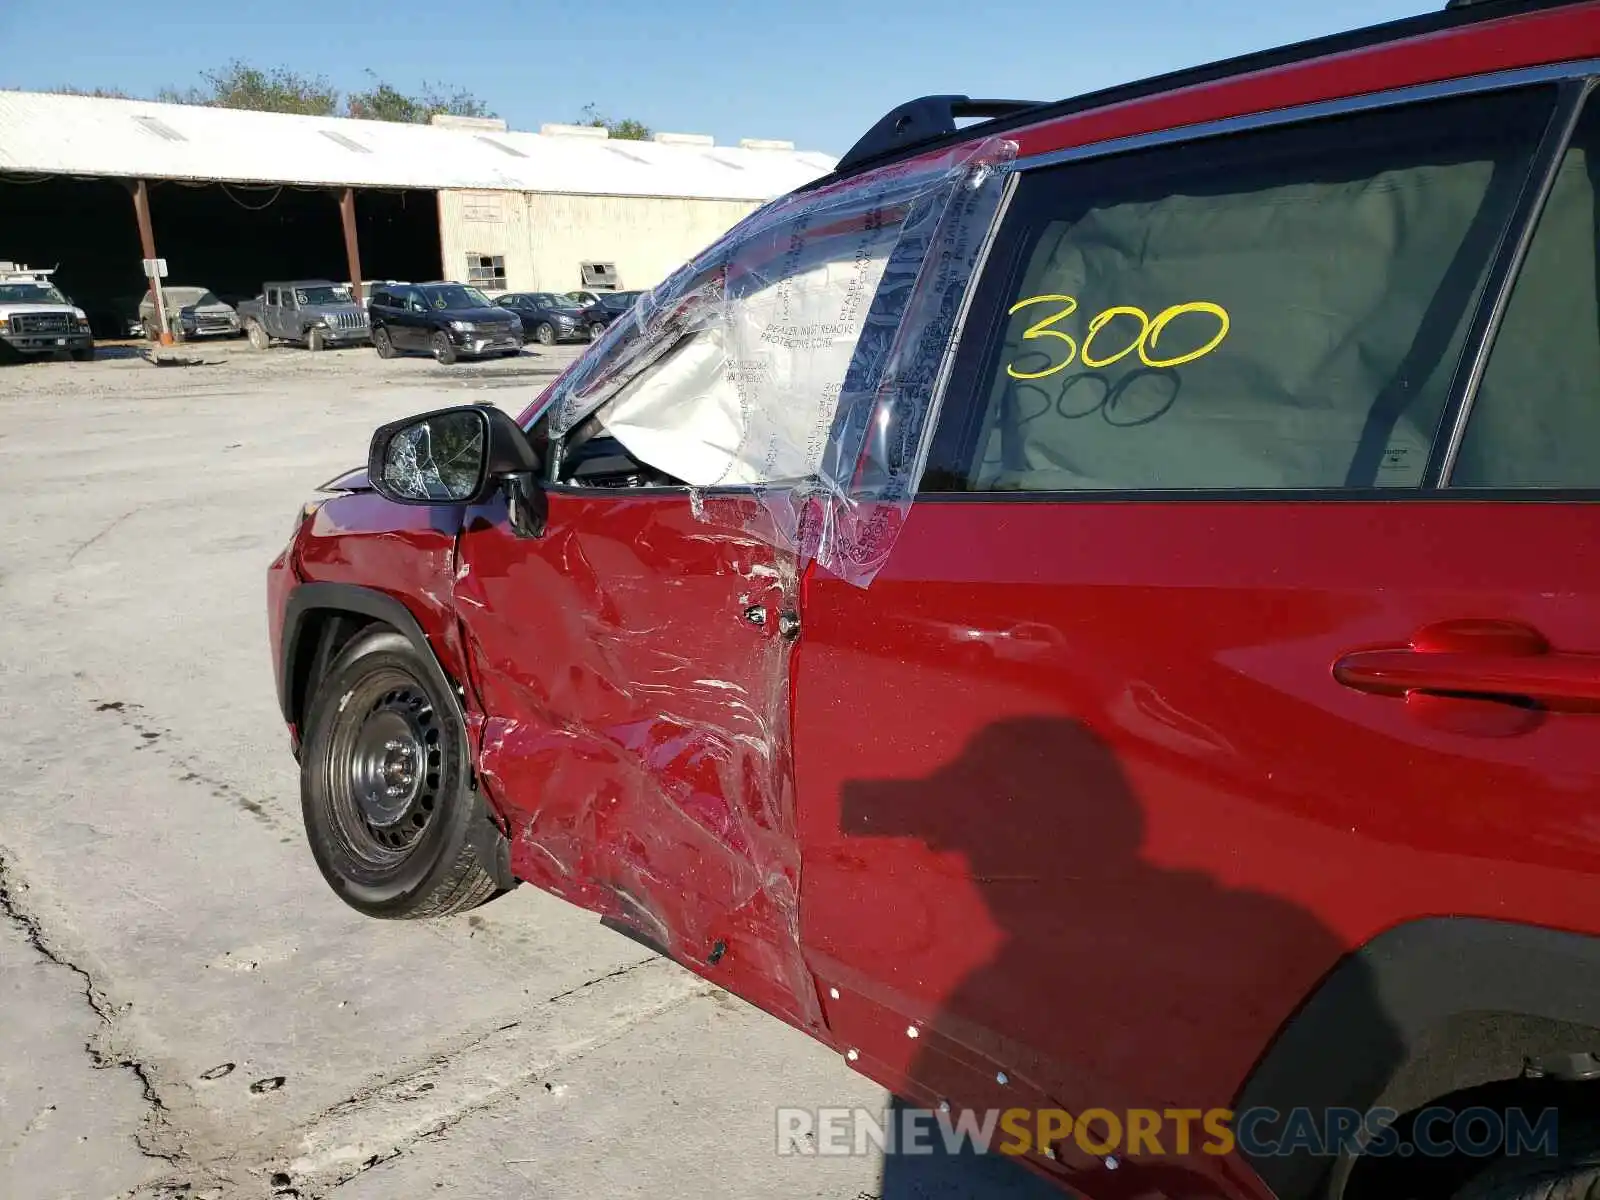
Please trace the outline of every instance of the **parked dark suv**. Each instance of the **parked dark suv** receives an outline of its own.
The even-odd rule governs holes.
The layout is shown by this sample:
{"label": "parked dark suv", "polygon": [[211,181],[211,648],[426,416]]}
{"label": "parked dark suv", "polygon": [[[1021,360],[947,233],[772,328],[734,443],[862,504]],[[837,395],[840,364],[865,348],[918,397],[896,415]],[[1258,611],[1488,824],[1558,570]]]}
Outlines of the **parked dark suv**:
{"label": "parked dark suv", "polygon": [[[891,1138],[947,1146],[946,1121],[1088,1197],[1235,1200],[1580,1197],[1600,1188],[1600,0],[1475,4],[1053,104],[926,97],[891,111],[826,177],[761,209],[647,295],[517,418],[483,404],[428,412],[377,430],[364,467],[326,485],[269,573],[272,648],[314,859],[342,901],[380,918],[455,913],[526,881],[582,906],[807,1033],[904,1100]],[[805,1113],[779,1122],[779,1153],[859,1152],[871,1131]],[[875,1195],[941,1193],[902,1140]]]}
{"label": "parked dark suv", "polygon": [[567,294],[566,298],[569,302],[582,304],[583,319],[589,330],[591,338],[597,338],[615,319],[630,309],[642,293],[638,291],[599,293],[577,292]]}
{"label": "parked dark suv", "polygon": [[398,353],[416,350],[430,353],[439,363],[452,364],[460,357],[479,358],[520,355],[523,345],[523,327],[516,314],[496,305],[477,288],[453,282],[379,286],[374,290],[369,305],[373,343],[380,357],[389,358]]}

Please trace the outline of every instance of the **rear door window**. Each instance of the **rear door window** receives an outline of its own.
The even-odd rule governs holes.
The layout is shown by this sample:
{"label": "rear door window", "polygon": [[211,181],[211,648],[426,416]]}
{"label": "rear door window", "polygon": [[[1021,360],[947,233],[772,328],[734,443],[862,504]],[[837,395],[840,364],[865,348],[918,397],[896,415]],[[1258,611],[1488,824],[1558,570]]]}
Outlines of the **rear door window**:
{"label": "rear door window", "polygon": [[1597,231],[1600,227],[1600,106],[1591,100],[1559,169],[1490,354],[1449,484],[1465,488],[1600,489],[1600,297]]}
{"label": "rear door window", "polygon": [[1421,482],[1471,314],[1555,103],[1553,87],[1411,105],[1035,170],[1023,175],[980,292],[968,330],[924,490],[1073,492],[1414,487]]}

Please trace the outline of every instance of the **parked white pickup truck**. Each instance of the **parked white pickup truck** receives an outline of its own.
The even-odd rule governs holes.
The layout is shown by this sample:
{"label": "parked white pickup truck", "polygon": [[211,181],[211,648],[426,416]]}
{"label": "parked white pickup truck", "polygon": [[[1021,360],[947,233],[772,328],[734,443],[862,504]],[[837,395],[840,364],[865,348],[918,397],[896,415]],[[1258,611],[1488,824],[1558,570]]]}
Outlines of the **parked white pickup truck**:
{"label": "parked white pickup truck", "polygon": [[76,361],[88,361],[94,358],[94,342],[86,312],[74,305],[53,283],[51,270],[34,269],[8,261],[0,261],[0,355],[29,357],[67,353]]}

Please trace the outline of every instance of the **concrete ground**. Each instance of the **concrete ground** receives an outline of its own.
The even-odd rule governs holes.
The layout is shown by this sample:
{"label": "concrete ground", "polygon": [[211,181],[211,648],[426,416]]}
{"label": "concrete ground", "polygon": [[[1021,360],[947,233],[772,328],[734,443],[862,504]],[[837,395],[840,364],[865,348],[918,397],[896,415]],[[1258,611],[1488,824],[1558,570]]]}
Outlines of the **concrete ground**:
{"label": "concrete ground", "polygon": [[44,363],[0,368],[0,721],[7,770],[0,791],[0,1195],[15,1200],[67,1197],[580,1197],[673,1196],[863,1200],[1044,1194],[1010,1167],[980,1176],[937,1174],[888,1196],[873,1158],[786,1158],[775,1153],[775,1106],[884,1105],[884,1095],[811,1040],[601,927],[594,918],[527,887],[479,911],[436,924],[368,921],[336,901],[312,863],[300,825],[297,774],[276,707],[266,640],[264,572],[314,485],[363,460],[372,427],[409,412],[484,397],[515,413],[577,352],[561,347],[495,363],[442,368],[422,358],[381,362],[369,351],[252,353],[236,344],[199,350],[207,365],[162,369],[119,347],[92,364]]}

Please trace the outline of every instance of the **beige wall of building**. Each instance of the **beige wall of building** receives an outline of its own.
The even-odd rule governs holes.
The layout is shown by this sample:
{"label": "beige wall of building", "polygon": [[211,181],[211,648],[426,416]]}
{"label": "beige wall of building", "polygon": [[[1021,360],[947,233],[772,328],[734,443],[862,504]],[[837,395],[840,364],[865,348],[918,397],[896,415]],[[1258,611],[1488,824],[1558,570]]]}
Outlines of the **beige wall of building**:
{"label": "beige wall of building", "polygon": [[439,192],[442,255],[445,277],[465,281],[470,278],[469,260],[476,255],[503,258],[506,290],[570,291],[582,287],[581,262],[608,262],[616,264],[620,288],[630,290],[652,287],[683,262],[711,243],[759,205],[746,201],[579,195],[522,192],[453,190]]}

